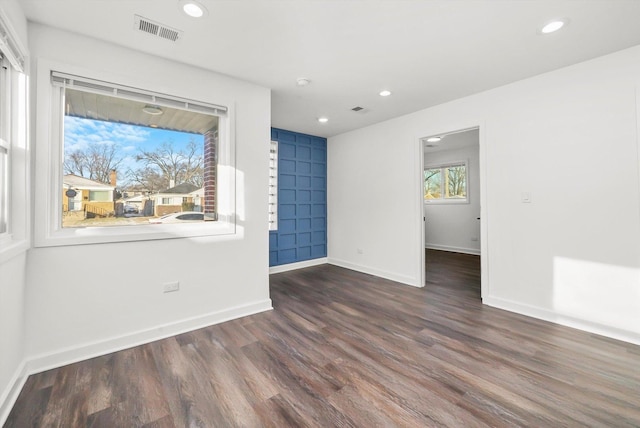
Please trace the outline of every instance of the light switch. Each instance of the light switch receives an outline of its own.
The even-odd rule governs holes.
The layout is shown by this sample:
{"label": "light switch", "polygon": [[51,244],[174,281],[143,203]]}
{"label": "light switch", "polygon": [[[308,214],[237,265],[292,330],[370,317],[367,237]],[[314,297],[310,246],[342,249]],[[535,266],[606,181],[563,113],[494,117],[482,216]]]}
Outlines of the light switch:
{"label": "light switch", "polygon": [[522,203],[531,203],[531,193],[529,192],[522,192],[521,199]]}

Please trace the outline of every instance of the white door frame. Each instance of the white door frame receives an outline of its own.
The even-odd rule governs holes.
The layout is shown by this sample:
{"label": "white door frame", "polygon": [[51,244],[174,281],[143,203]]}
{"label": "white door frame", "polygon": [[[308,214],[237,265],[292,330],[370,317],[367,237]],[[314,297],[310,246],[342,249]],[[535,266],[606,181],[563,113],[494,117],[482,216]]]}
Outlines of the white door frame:
{"label": "white door frame", "polygon": [[488,256],[489,240],[488,233],[487,186],[486,174],[487,170],[486,154],[485,125],[476,125],[457,128],[450,128],[449,131],[441,132],[428,132],[417,138],[419,162],[418,161],[420,178],[419,185],[419,220],[421,225],[420,250],[420,278],[419,283],[422,288],[426,285],[425,236],[426,227],[425,218],[425,212],[423,198],[423,187],[424,155],[425,157],[423,140],[430,136],[439,135],[443,135],[465,131],[477,128],[479,131],[479,154],[480,198],[480,227],[481,277],[481,297],[483,300],[489,296],[489,271]]}

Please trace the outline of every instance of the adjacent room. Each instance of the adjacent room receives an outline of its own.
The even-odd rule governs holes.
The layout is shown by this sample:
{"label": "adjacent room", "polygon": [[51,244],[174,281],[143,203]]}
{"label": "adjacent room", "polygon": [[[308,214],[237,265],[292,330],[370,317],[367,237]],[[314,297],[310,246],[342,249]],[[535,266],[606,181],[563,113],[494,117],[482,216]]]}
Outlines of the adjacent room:
{"label": "adjacent room", "polygon": [[640,426],[640,25],[640,2],[627,0],[431,1],[0,0],[0,424],[4,427],[321,427]]}

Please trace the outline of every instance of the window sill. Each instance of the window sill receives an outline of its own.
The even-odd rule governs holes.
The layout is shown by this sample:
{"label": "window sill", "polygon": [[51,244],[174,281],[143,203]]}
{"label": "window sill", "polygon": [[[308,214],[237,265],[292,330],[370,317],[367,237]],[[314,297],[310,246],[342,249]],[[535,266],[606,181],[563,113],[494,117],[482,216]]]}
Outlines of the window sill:
{"label": "window sill", "polygon": [[451,205],[464,204],[468,204],[470,203],[469,199],[451,199],[447,200],[425,200],[424,202],[425,206],[430,205]]}
{"label": "window sill", "polygon": [[44,247],[114,243],[144,241],[201,237],[210,237],[235,234],[236,230],[235,223],[228,221],[218,221],[209,223],[191,224],[154,224],[137,226],[72,228],[60,229],[42,237],[36,238],[35,247]]}
{"label": "window sill", "polygon": [[29,248],[29,244],[27,240],[23,239],[19,240],[13,239],[11,235],[0,238],[0,264],[2,264],[17,256],[26,252]]}

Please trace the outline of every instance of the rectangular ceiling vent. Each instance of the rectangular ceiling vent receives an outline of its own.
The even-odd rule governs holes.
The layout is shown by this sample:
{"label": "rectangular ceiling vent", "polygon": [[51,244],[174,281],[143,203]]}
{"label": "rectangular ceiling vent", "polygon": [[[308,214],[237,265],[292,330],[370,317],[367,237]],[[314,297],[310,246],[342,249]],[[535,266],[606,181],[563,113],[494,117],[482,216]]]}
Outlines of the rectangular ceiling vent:
{"label": "rectangular ceiling vent", "polygon": [[368,113],[369,111],[368,109],[360,106],[357,106],[351,109],[351,110],[357,113],[364,114],[364,113]]}
{"label": "rectangular ceiling vent", "polygon": [[183,31],[172,28],[163,24],[159,23],[138,15],[134,15],[134,29],[158,37],[175,42],[179,40],[182,37]]}

